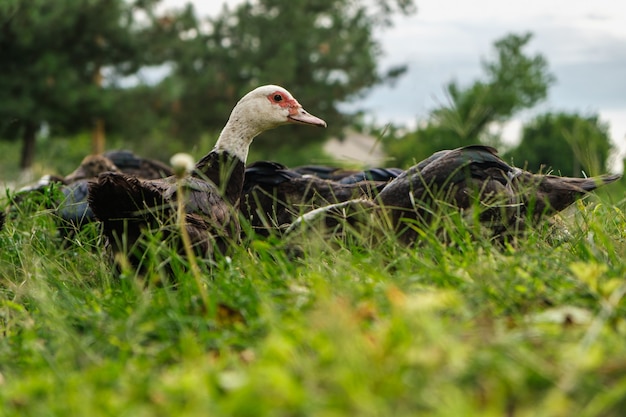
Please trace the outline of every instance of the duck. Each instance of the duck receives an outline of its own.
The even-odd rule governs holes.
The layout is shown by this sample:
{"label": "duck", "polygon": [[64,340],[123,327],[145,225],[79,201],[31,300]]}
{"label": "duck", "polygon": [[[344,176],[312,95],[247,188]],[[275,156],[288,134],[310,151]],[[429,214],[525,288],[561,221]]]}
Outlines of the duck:
{"label": "duck", "polygon": [[103,156],[109,159],[121,172],[141,178],[150,179],[164,178],[175,174],[172,167],[165,163],[159,160],[140,156],[127,149],[115,149],[104,152]]}
{"label": "duck", "polygon": [[616,181],[621,178],[621,174],[605,174],[588,178],[565,177],[546,174],[535,174],[509,165],[499,157],[496,148],[483,145],[471,145],[454,149],[439,151],[409,169],[390,182],[376,197],[376,202],[384,209],[385,215],[403,241],[410,243],[416,241],[417,233],[413,225],[416,220],[422,224],[430,222],[437,207],[447,206],[457,210],[466,211],[479,208],[479,220],[491,228],[496,238],[513,236],[522,231],[530,224],[536,226],[544,219],[564,210],[580,198],[602,186]]}
{"label": "duck", "polygon": [[404,170],[394,167],[389,168],[383,167],[375,167],[362,170],[358,169],[349,169],[340,167],[323,165],[301,165],[290,169],[293,171],[307,177],[314,177],[346,184],[367,180],[374,181],[386,181],[396,177]]}
{"label": "duck", "polygon": [[41,177],[36,183],[20,188],[16,195],[25,195],[30,192],[44,192],[51,184],[68,185],[83,180],[87,180],[97,177],[100,173],[108,171],[119,171],[142,178],[161,178],[173,175],[173,171],[171,167],[164,163],[158,160],[141,157],[129,150],[110,150],[100,154],[91,154],[84,157],[77,168],[67,175],[47,174]]}
{"label": "duck", "polygon": [[397,177],[404,172],[402,169],[393,167],[388,168],[384,167],[373,167],[375,168],[370,168],[350,174],[337,180],[340,184],[352,184],[364,181],[387,182]]}
{"label": "duck", "polygon": [[315,175],[304,174],[288,168],[283,164],[272,161],[256,161],[246,167],[244,181],[242,204],[239,209],[256,234],[267,237],[270,233],[279,232],[290,224],[300,215],[305,212],[328,205],[362,197],[373,198],[387,183],[391,179],[398,175],[398,171],[379,168],[363,171],[356,171],[338,181],[321,178]]}
{"label": "duck", "polygon": [[64,177],[61,182],[67,185],[78,181],[91,179],[98,176],[100,173],[110,171],[119,171],[119,168],[111,159],[105,155],[95,154],[84,156],[78,167],[69,174]]}
{"label": "duck", "polygon": [[418,229],[432,225],[437,215],[451,209],[464,214],[466,218],[474,218],[470,214],[477,210],[477,219],[489,232],[493,241],[499,243],[507,242],[521,235],[527,228],[541,225],[544,220],[551,222],[553,216],[600,187],[621,179],[622,174],[605,174],[587,178],[565,177],[548,174],[536,174],[509,165],[499,157],[496,148],[483,145],[471,145],[450,150],[441,150],[408,169],[386,184],[373,199],[359,198],[314,209],[296,218],[285,231],[284,235],[305,230],[312,225],[329,224],[329,217],[335,221],[354,225],[353,219],[358,219],[357,227],[373,229],[377,235],[385,235],[391,229],[398,238],[399,242],[410,245],[417,242],[419,235]]}
{"label": "duck", "polygon": [[105,172],[118,172],[144,179],[153,179],[162,178],[173,175],[173,169],[168,165],[158,160],[140,156],[129,150],[122,150],[114,149],[103,153],[85,156],[79,165],[74,171],[63,178],[59,187],[61,195],[56,204],[55,214],[59,217],[65,230],[61,234],[68,235],[67,231],[79,229],[86,224],[96,221],[95,216],[88,203],[88,185],[90,180]]}
{"label": "duck", "polygon": [[81,161],[78,167],[73,171],[66,175],[49,174],[43,175],[37,182],[25,186],[19,189],[15,195],[18,200],[32,192],[44,193],[52,184],[63,185],[67,185],[77,181],[89,179],[95,177],[100,173],[109,170],[117,170],[119,169],[111,159],[103,155],[87,155]]}
{"label": "duck", "polygon": [[25,201],[30,198],[34,197],[38,208],[42,207],[56,215],[59,230],[63,236],[67,236],[66,232],[78,228],[87,223],[94,220],[93,214],[89,208],[87,202],[88,181],[103,172],[110,171],[118,171],[117,166],[109,159],[102,155],[89,155],[84,158],[76,169],[66,176],[54,175],[45,175],[34,184],[23,187],[11,197],[10,206],[6,209],[11,213],[16,213],[20,210],[26,208]]}
{"label": "duck", "polygon": [[301,175],[336,181],[359,172],[359,170],[353,169],[349,169],[335,166],[321,165],[301,165],[291,168],[291,170]]}
{"label": "duck", "polygon": [[[218,251],[225,252],[230,242],[238,239],[240,227],[238,216],[238,209],[242,195],[246,160],[250,146],[254,138],[264,131],[288,124],[300,124],[319,127],[327,127],[325,121],[307,112],[288,90],[278,85],[266,85],[257,88],[243,96],[233,109],[212,150],[198,161],[188,175],[147,180],[116,172],[103,173],[89,183],[88,204],[103,227],[103,232],[114,252],[123,252],[135,267],[141,261],[137,256],[131,255],[145,230],[159,231],[165,239],[171,236],[180,237],[178,226],[173,226],[179,201],[184,205],[184,228],[196,254],[205,258],[211,258]],[[176,239],[177,249],[181,251],[181,239]]]}
{"label": "duck", "polygon": [[115,149],[107,151],[102,154],[91,154],[84,157],[76,169],[64,176],[53,174],[44,175],[35,183],[21,188],[12,198],[8,211],[14,213],[27,197],[39,196],[44,208],[51,211],[56,217],[59,234],[65,238],[71,238],[75,232],[87,224],[95,221],[95,217],[87,202],[89,181],[105,171],[121,172],[142,178],[160,178],[174,174],[172,168],[163,162],[153,159],[142,157],[129,150],[119,150]]}
{"label": "duck", "polygon": [[71,173],[64,177],[58,188],[60,192],[60,196],[54,203],[54,211],[60,220],[59,225],[59,230],[62,236],[67,237],[72,236],[74,231],[79,229],[86,224],[95,221],[95,217],[87,202],[88,188],[89,181],[104,172],[119,172],[119,168],[111,159],[104,155],[95,154],[85,156],[77,168]]}

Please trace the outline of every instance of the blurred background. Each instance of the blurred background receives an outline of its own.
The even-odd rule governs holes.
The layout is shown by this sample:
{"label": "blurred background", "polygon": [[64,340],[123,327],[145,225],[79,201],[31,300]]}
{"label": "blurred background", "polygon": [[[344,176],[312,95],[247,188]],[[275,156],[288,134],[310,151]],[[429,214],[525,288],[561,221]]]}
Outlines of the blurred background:
{"label": "blurred background", "polygon": [[234,104],[243,94],[262,84],[279,84],[289,89],[310,112],[328,121],[328,130],[283,128],[260,135],[252,146],[248,162],[263,159],[275,160],[290,166],[315,163],[364,167],[376,165],[405,168],[438,150],[476,143],[495,145],[507,161],[523,168],[572,176],[592,175],[607,171],[621,171],[626,130],[626,13],[616,1],[529,1],[519,4],[482,0],[469,3],[428,0],[231,0],[227,1],[139,0],[3,0],[0,4],[0,184],[14,186],[46,173],[68,174],[86,154],[121,148],[165,161],[175,152],[187,152],[198,158],[210,151]]}

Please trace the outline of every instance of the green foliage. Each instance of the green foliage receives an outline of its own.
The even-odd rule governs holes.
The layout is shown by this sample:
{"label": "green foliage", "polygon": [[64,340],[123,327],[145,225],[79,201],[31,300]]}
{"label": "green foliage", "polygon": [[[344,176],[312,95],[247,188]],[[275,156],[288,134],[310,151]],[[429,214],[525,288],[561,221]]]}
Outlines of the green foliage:
{"label": "green foliage", "polygon": [[29,119],[39,123],[46,121],[54,128],[80,128],[90,124],[93,116],[102,112],[104,103],[100,96],[102,92],[93,79],[102,66],[111,66],[130,73],[143,63],[137,59],[139,47],[137,39],[132,33],[134,8],[127,1],[61,1],[53,3],[37,0],[21,0],[9,16],[3,19],[3,29],[0,45],[4,58],[0,67],[2,99],[0,103],[0,113],[4,119],[12,117],[18,120]]}
{"label": "green foliage", "polygon": [[244,2],[233,9],[224,8],[220,15],[205,22],[196,20],[190,10],[171,27],[172,34],[184,40],[171,52],[173,71],[158,87],[162,94],[159,106],[169,112],[169,132],[190,144],[207,128],[216,129],[224,125],[234,103],[244,94],[261,84],[278,84],[287,87],[311,113],[318,115],[328,121],[329,129],[323,133],[284,128],[279,131],[265,133],[255,146],[259,151],[264,150],[265,158],[270,158],[275,148],[298,137],[298,144],[322,141],[330,135],[341,135],[350,118],[337,110],[338,104],[355,98],[374,85],[395,79],[405,71],[403,67],[393,68],[383,75],[378,71],[378,62],[382,52],[373,34],[374,29],[389,25],[392,13],[412,13],[412,1],[385,0],[376,2],[337,0],[261,0]]}
{"label": "green foliage", "polygon": [[[476,81],[470,88],[462,89],[453,81],[447,87],[450,105],[433,110],[431,117],[414,131],[400,135],[396,133],[384,142],[385,148],[398,166],[409,166],[438,150],[455,148],[473,143],[498,144],[499,140],[488,133],[487,128],[492,123],[506,120],[520,110],[531,107],[546,97],[548,85],[554,80],[547,70],[547,63],[543,55],[527,56],[521,51],[531,38],[530,33],[522,36],[510,35],[496,42],[497,58],[494,62],[484,62],[483,66],[487,75],[487,81]],[[587,116],[560,112],[542,114],[523,127],[521,143],[505,155],[505,159],[534,172],[553,170],[560,175],[579,176],[583,172],[587,175],[596,175],[606,172],[608,159],[612,150],[607,126],[600,121],[597,115]]]}
{"label": "green foliage", "polygon": [[532,37],[531,32],[521,35],[511,34],[495,42],[494,46],[497,52],[497,59],[491,62],[487,61],[483,62],[483,66],[488,76],[488,87],[493,90],[490,95],[490,103],[496,114],[496,119],[509,117],[520,110],[532,107],[546,97],[549,85],[556,79],[549,73],[547,60],[543,55],[539,54],[532,56],[525,55],[523,51]]}
{"label": "green foliage", "polygon": [[606,172],[608,158],[612,150],[612,146],[608,131],[608,126],[600,121],[597,115],[584,116],[574,113],[559,112],[542,114],[523,126],[521,142],[516,148],[507,153],[506,158],[512,160],[519,166],[527,166],[531,171],[540,172],[553,171],[559,175],[580,176],[583,172],[587,175],[596,175]]}
{"label": "green foliage", "polygon": [[487,131],[491,124],[507,120],[518,111],[531,107],[546,97],[549,85],[554,81],[554,77],[549,73],[546,59],[540,54],[529,56],[523,50],[533,36],[528,33],[523,35],[510,34],[494,43],[495,59],[483,62],[485,79],[476,81],[467,88],[460,87],[456,81],[452,81],[445,87],[449,103],[433,110],[429,118],[418,126],[416,130],[405,134],[397,140],[386,141],[386,150],[396,161],[397,165],[406,166],[411,165],[414,159],[420,160],[439,150],[454,148],[475,143],[497,145],[499,140]]}
{"label": "green foliage", "polygon": [[[331,128],[323,133],[290,129],[268,133],[258,145],[265,159],[271,158],[275,149],[297,137],[300,144],[320,143],[330,135],[340,135],[351,118],[336,109],[339,103],[354,99],[376,84],[393,81],[405,71],[403,66],[379,72],[378,61],[383,53],[373,31],[391,25],[391,15],[414,13],[413,0],[382,0],[374,2],[338,0],[310,1],[261,0],[244,2],[233,9],[224,8],[220,15],[206,21],[198,18],[192,7],[157,15],[154,8],[160,1],[92,0],[48,2],[41,0],[16,0],[2,3],[0,10],[0,46],[4,58],[0,64],[0,136],[4,139],[23,138],[25,152],[22,156],[23,168],[31,164],[36,135],[44,122],[53,136],[73,134],[90,129],[96,119],[103,120],[108,134],[135,142],[163,138],[162,142],[176,140],[189,148],[197,143],[201,135],[219,130],[224,124],[233,106],[242,95],[261,84],[272,83],[285,85],[314,113],[327,120]],[[171,74],[157,86],[147,76],[139,85],[128,88],[123,76],[134,75],[143,67]],[[98,85],[99,73],[105,77],[104,86]]]}
{"label": "green foliage", "polygon": [[[421,242],[414,249],[401,246],[390,236],[383,236],[373,245],[357,233],[346,238],[330,237],[315,229],[286,241],[252,239],[225,258],[199,264],[209,303],[202,304],[196,283],[185,262],[155,239],[149,243],[149,276],[139,277],[131,271],[117,272],[102,247],[97,227],[87,228],[64,243],[56,233],[53,218],[33,201],[11,217],[0,235],[0,375],[2,412],[5,416],[164,415],[266,416],[281,415],[544,415],[621,416],[624,406],[626,331],[624,294],[626,206],[596,199],[578,206],[555,228],[532,230],[512,246],[497,248],[460,215],[438,219],[447,230],[448,241],[443,242],[435,230],[423,229]],[[175,271],[175,283],[166,278],[160,265],[166,259]],[[302,255],[292,258],[293,246],[297,245]]]}
{"label": "green foliage", "polygon": [[100,0],[63,0],[52,2],[41,0],[21,0],[2,6],[0,18],[2,29],[0,36],[0,49],[3,55],[0,66],[0,136],[6,138],[24,137],[23,169],[30,166],[35,135],[44,122],[52,133],[74,133],[89,128],[97,117],[105,118],[113,103],[111,95],[99,85],[99,78],[104,70],[114,74],[132,74],[148,62],[143,53],[149,45],[149,39],[141,36],[142,26],[138,17],[142,12],[149,17],[155,1],[130,2],[125,0],[104,1]]}

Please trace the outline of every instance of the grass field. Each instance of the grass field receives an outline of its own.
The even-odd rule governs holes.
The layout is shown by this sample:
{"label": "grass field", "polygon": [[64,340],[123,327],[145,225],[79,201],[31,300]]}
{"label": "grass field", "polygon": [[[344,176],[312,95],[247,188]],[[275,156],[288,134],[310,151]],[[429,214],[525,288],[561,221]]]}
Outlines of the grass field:
{"label": "grass field", "polygon": [[[285,241],[277,239],[252,239],[214,262],[200,260],[200,282],[156,235],[150,243],[146,261],[151,272],[140,277],[131,270],[117,270],[105,250],[96,225],[91,225],[67,241],[58,236],[53,216],[33,202],[9,219],[0,237],[0,416],[588,416],[623,416],[626,410],[626,203],[612,184],[613,196],[593,196],[569,209],[559,220],[559,227],[533,230],[513,245],[496,247],[475,227],[454,216],[441,220],[449,236],[444,244],[435,230],[423,230],[420,244],[412,248],[402,247],[392,236],[351,234],[336,239],[312,228]],[[175,274],[175,282],[160,267],[168,260]]]}

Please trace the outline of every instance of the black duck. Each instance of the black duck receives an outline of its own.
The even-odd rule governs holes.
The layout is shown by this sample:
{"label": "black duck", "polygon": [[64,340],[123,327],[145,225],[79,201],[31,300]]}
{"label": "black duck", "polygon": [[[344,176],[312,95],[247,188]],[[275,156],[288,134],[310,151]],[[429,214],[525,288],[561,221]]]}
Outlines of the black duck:
{"label": "black duck", "polygon": [[[183,178],[171,177],[153,180],[145,180],[119,173],[104,173],[89,185],[89,205],[103,225],[103,231],[115,251],[131,251],[141,236],[144,229],[159,229],[167,238],[177,226],[171,227],[177,208],[177,200],[184,196],[185,230],[196,250],[202,256],[211,256],[215,245],[222,251],[230,239],[238,237],[239,225],[237,212],[242,192],[246,159],[251,142],[261,132],[289,123],[297,123],[325,127],[324,121],[307,113],[293,96],[283,88],[272,84],[258,88],[245,95],[235,106],[212,151],[198,161],[190,175]],[[130,257],[135,264],[139,260]]]}
{"label": "black duck", "polygon": [[391,182],[379,194],[376,201],[385,208],[393,225],[406,241],[414,241],[416,232],[407,224],[407,220],[429,221],[435,205],[451,206],[459,210],[480,209],[479,219],[493,229],[495,234],[513,234],[523,229],[527,223],[536,224],[542,219],[563,210],[579,198],[603,185],[611,183],[619,179],[622,175],[605,175],[589,178],[579,178],[534,174],[506,164],[497,154],[495,148],[479,145],[473,145],[452,150],[440,151],[406,171]]}
{"label": "black duck", "polygon": [[[301,214],[320,207],[361,197],[373,198],[387,183],[390,178],[397,176],[397,171],[378,168],[373,174],[368,171],[357,171],[339,181],[327,180],[314,175],[304,174],[294,171],[279,163],[266,161],[258,161],[246,167],[241,210],[242,214],[258,234],[267,235],[273,231],[277,231],[293,222]],[[378,180],[368,180],[374,177]]]}

